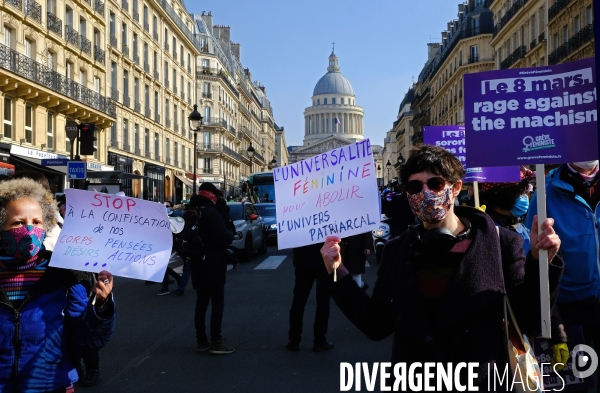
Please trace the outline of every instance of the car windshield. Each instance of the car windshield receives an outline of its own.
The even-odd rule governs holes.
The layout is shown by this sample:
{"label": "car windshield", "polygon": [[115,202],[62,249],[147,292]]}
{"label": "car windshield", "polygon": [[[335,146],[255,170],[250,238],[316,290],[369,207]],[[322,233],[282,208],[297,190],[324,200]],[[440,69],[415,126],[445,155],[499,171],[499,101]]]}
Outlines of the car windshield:
{"label": "car windshield", "polygon": [[245,219],[245,208],[244,206],[240,204],[235,204],[237,205],[229,205],[230,211],[230,218],[233,220],[241,220]]}
{"label": "car windshield", "polygon": [[272,217],[276,216],[276,206],[274,205],[255,205],[260,215],[264,217]]}

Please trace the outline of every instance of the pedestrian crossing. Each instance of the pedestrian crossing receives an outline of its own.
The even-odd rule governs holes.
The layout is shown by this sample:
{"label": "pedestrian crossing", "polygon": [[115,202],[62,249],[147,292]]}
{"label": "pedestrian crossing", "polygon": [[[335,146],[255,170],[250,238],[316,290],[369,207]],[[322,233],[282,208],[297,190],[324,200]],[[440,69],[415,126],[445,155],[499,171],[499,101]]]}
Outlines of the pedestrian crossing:
{"label": "pedestrian crossing", "polygon": [[[273,270],[278,268],[288,256],[282,255],[280,256],[269,256],[256,266],[253,270]],[[183,265],[179,265],[181,266],[174,267],[174,271],[180,274],[182,274],[183,269]],[[227,265],[227,271],[233,270],[233,265]],[[369,262],[366,262],[366,267],[370,267]]]}

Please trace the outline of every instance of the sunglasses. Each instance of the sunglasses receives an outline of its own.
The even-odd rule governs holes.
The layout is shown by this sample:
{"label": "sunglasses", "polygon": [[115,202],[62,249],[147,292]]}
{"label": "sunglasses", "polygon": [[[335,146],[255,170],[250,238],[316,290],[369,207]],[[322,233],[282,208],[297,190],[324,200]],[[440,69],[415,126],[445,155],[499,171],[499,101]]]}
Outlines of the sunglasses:
{"label": "sunglasses", "polygon": [[429,189],[433,192],[440,192],[445,188],[446,184],[446,180],[441,177],[431,177],[425,182],[418,180],[412,180],[407,182],[405,186],[405,191],[409,194],[415,194],[421,192],[424,184],[426,184]]}

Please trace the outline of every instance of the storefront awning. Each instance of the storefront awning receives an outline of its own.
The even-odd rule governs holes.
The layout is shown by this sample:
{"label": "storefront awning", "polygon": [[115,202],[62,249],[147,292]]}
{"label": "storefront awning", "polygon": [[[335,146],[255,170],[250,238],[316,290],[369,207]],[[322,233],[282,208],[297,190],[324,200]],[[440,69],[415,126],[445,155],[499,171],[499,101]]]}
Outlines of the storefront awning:
{"label": "storefront awning", "polygon": [[32,158],[28,157],[21,156],[11,155],[11,160],[15,160],[15,161],[29,166],[37,170],[43,170],[48,171],[52,173],[56,173],[64,175],[68,174],[67,173],[67,166],[52,166],[50,167],[41,165],[41,159]]}
{"label": "storefront awning", "polygon": [[193,188],[193,184],[192,180],[188,179],[184,176],[179,175],[175,174],[175,175],[182,183],[188,187]]}
{"label": "storefront awning", "polygon": [[92,179],[145,179],[148,177],[142,175],[134,174],[116,170],[114,171],[87,171],[87,178]]}

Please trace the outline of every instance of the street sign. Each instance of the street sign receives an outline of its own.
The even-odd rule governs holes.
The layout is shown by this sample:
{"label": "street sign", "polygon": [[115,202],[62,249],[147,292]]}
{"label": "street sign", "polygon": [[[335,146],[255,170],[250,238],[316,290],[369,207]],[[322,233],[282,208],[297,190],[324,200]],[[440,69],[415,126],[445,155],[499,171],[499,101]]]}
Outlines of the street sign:
{"label": "street sign", "polygon": [[41,165],[44,166],[67,166],[69,159],[65,158],[60,158],[56,159],[42,159],[41,161]]}
{"label": "street sign", "polygon": [[65,130],[68,138],[72,141],[77,138],[78,127],[78,123],[75,121],[67,121],[66,125],[65,126]]}
{"label": "street sign", "polygon": [[86,168],[86,163],[82,161],[69,161],[67,164],[68,175],[68,179],[76,179],[81,180],[86,179],[87,175]]}

